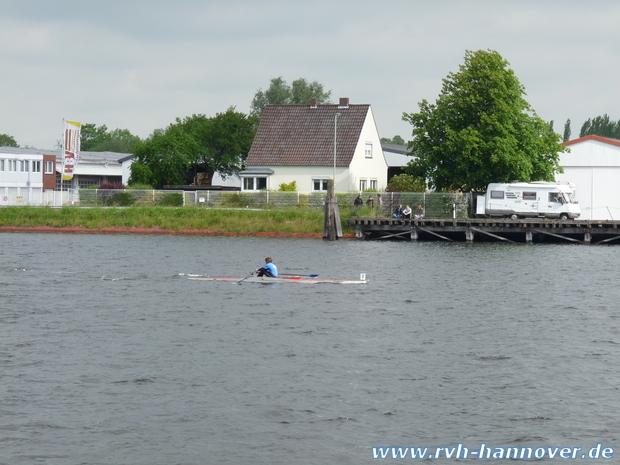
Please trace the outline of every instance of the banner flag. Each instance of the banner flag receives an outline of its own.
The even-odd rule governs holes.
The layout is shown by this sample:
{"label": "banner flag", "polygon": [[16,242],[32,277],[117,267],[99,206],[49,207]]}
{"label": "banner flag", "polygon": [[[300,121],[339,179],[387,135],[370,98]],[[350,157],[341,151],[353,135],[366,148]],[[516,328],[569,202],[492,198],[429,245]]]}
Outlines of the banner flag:
{"label": "banner flag", "polygon": [[75,166],[77,165],[79,158],[81,130],[81,122],[65,121],[64,128],[64,142],[63,167],[62,180],[70,180],[73,178]]}

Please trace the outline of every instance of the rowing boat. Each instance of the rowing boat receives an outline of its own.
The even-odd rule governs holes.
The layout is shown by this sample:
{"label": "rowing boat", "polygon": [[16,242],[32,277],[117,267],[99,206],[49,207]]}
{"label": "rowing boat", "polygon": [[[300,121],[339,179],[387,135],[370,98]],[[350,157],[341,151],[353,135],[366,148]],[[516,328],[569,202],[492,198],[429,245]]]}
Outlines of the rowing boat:
{"label": "rowing boat", "polygon": [[188,278],[193,280],[210,281],[220,281],[237,283],[241,281],[245,283],[260,283],[264,284],[281,283],[314,284],[324,284],[328,283],[333,284],[366,284],[368,281],[365,274],[361,274],[359,280],[320,279],[299,276],[267,277],[266,276],[260,277],[252,275],[244,279],[243,277],[216,277],[204,276],[188,275]]}

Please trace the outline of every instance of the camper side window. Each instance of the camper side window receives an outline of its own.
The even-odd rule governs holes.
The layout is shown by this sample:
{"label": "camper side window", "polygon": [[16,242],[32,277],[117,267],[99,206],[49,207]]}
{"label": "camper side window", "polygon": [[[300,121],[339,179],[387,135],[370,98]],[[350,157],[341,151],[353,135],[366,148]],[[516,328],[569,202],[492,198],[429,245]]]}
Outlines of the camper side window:
{"label": "camper side window", "polygon": [[504,191],[491,191],[490,193],[490,197],[493,199],[503,199],[504,197]]}
{"label": "camper side window", "polygon": [[536,192],[525,192],[524,190],[523,195],[523,200],[536,200]]}

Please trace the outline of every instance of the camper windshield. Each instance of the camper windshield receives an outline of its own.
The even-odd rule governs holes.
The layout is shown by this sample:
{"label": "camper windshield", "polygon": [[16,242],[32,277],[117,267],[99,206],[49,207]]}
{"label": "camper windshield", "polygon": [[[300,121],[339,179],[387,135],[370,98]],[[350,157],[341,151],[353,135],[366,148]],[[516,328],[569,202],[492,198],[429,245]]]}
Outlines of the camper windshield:
{"label": "camper windshield", "polygon": [[574,197],[573,193],[562,193],[562,197],[565,203],[577,203]]}

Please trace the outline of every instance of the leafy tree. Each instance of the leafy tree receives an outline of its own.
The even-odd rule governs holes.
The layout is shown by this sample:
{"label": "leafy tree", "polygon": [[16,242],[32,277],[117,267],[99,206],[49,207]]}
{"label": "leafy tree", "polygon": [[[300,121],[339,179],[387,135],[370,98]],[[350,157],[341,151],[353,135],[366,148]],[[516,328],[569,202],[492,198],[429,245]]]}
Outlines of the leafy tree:
{"label": "leafy tree", "polygon": [[216,170],[224,177],[238,172],[250,149],[255,133],[256,122],[254,118],[235,111],[233,106],[223,113],[219,113],[214,117],[208,118],[204,115],[195,115],[181,119],[177,118],[176,122],[163,131],[157,131],[147,140],[137,145],[134,151],[135,158],[131,168],[130,184],[147,184],[159,189],[165,185],[180,185],[192,180],[198,172],[204,172],[212,175]]}
{"label": "leafy tree", "polygon": [[295,80],[290,87],[281,77],[271,79],[269,88],[265,91],[259,89],[256,93],[251,104],[251,115],[260,118],[265,106],[271,104],[283,105],[284,104],[310,104],[313,98],[317,98],[318,104],[323,104],[330,103],[331,91],[325,91],[322,84],[316,81],[310,82],[303,78]]}
{"label": "leafy tree", "polygon": [[109,132],[106,125],[97,126],[91,123],[82,124],[81,133],[81,150],[88,151],[109,151],[121,153],[132,153],[134,148],[141,140],[138,136],[132,135],[128,129],[116,129]]}
{"label": "leafy tree", "polygon": [[382,138],[380,139],[381,143],[393,144],[402,145],[408,145],[400,135],[395,135],[392,139],[388,138]]}
{"label": "leafy tree", "polygon": [[580,138],[589,135],[600,135],[598,136],[620,139],[620,119],[616,122],[610,120],[609,116],[606,114],[602,116],[598,116],[583,123],[580,133]]}
{"label": "leafy tree", "polygon": [[13,137],[7,134],[0,134],[0,147],[12,147],[19,148],[19,146]]}
{"label": "leafy tree", "polygon": [[408,174],[401,174],[392,177],[389,181],[386,191],[391,192],[426,192],[426,184],[424,179],[420,177],[413,176]]}
{"label": "leafy tree", "polygon": [[566,142],[570,140],[571,134],[571,126],[570,128],[571,120],[569,119],[568,118],[565,124],[563,138],[563,142]]}
{"label": "leafy tree", "polygon": [[413,124],[413,139],[410,143],[411,154],[418,158],[408,164],[408,173],[426,178],[430,187],[439,190],[457,190],[468,191],[484,189],[489,182],[504,182],[512,180],[553,180],[555,172],[560,172],[559,152],[567,150],[559,144],[560,136],[550,130],[550,125],[538,117],[523,97],[524,89],[507,62],[496,51],[466,51],[465,61],[457,73],[450,73],[443,81],[442,90],[435,104],[422,100],[419,113],[403,114],[403,119]]}

